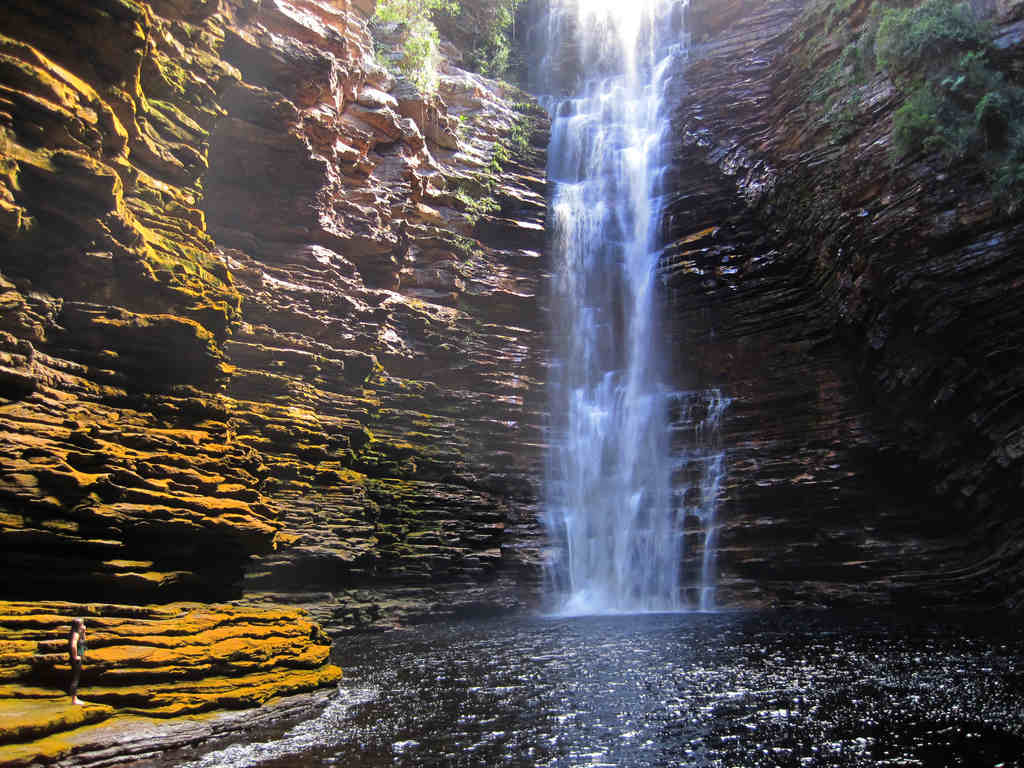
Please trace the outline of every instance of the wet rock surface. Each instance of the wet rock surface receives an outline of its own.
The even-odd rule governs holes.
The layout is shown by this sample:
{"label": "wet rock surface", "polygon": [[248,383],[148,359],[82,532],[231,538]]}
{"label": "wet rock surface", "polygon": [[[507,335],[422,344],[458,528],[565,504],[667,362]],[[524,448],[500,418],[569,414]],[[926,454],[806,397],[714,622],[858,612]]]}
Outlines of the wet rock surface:
{"label": "wet rock surface", "polygon": [[[1019,218],[1000,211],[978,169],[945,167],[936,156],[918,154],[892,164],[892,117],[901,95],[881,72],[830,102],[807,98],[808,86],[843,50],[823,43],[813,10],[801,16],[802,2],[738,3],[698,0],[689,5],[690,61],[676,119],[680,139],[674,162],[679,172],[666,224],[671,239],[660,264],[668,286],[681,388],[718,386],[733,400],[722,427],[728,462],[720,544],[721,600],[760,604],[931,604],[982,607],[1019,605],[1022,530],[1016,508],[1020,492],[1021,369],[1022,319],[1015,289],[1021,279]],[[1018,26],[1019,6],[996,9],[997,36]],[[870,3],[853,3],[836,24],[855,27],[865,21]],[[1020,45],[1009,44],[1001,51],[1007,62],[1019,61]]]}
{"label": "wet rock surface", "polygon": [[[332,690],[277,698],[256,710],[220,711],[168,719],[161,719],[132,715],[111,716],[91,726],[60,732],[26,744],[0,746],[0,764],[7,766],[39,765],[41,761],[58,761],[59,765],[71,768],[101,768],[131,761],[137,765],[144,765],[167,750],[192,750],[219,739],[236,739],[254,729],[277,729],[315,715],[335,698],[336,692]],[[41,705],[49,711],[62,708],[46,701]],[[86,704],[85,713],[97,708]]]}

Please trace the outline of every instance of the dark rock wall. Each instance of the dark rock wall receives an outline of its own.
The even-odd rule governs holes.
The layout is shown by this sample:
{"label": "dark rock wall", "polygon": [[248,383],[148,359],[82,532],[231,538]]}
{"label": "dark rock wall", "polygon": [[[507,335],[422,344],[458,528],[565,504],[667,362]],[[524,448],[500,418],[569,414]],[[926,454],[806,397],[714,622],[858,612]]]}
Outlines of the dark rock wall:
{"label": "dark rock wall", "polygon": [[[919,155],[891,163],[891,118],[902,97],[885,75],[877,72],[859,88],[849,127],[838,133],[825,104],[806,99],[807,83],[839,54],[841,46],[822,46],[810,62],[808,42],[816,33],[799,3],[692,0],[688,23],[693,43],[685,93],[676,112],[678,188],[666,222],[670,242],[662,262],[675,328],[673,339],[681,386],[720,386],[732,400],[724,428],[729,461],[719,558],[723,600],[754,604],[939,604],[965,608],[1018,604],[1021,595],[1022,525],[1018,511],[1022,479],[1022,310],[1018,298],[1024,225],[992,204],[990,189],[976,168],[946,168],[935,156]],[[1006,69],[1019,68],[1019,2],[994,8]],[[866,17],[870,2],[855,2],[841,23],[857,25]]]}
{"label": "dark rock wall", "polygon": [[[474,588],[473,603],[518,601],[514,584],[534,582],[535,505],[543,398],[544,320],[536,299],[543,274],[545,116],[523,94],[449,66],[443,73],[438,97],[426,98],[376,64],[366,5],[340,0],[176,0],[44,3],[16,0],[0,8],[0,235],[5,253],[0,269],[0,495],[1,596],[144,601],[227,597],[247,591],[328,589],[370,584],[422,590],[435,582]],[[456,191],[488,189],[499,208],[474,217]],[[527,142],[495,166],[494,147],[515,126]]]}

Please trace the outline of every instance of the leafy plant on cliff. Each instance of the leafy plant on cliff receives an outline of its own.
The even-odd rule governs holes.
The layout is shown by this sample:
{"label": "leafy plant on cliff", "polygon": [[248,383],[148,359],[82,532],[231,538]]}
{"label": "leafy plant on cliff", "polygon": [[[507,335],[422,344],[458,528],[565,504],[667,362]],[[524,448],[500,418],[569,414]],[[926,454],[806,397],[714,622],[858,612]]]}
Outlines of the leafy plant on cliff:
{"label": "leafy plant on cliff", "polygon": [[443,37],[453,43],[463,54],[461,67],[497,79],[507,79],[519,69],[520,63],[517,59],[513,44],[516,31],[515,19],[517,10],[526,0],[471,0],[460,3],[458,14],[434,13],[432,17]]}
{"label": "leafy plant on cliff", "polygon": [[484,12],[487,20],[483,27],[475,45],[465,59],[469,68],[488,76],[496,78],[507,78],[513,66],[512,41],[514,37],[516,11],[524,0],[484,0],[480,5]]}
{"label": "leafy plant on cliff", "polygon": [[890,8],[884,12],[877,32],[876,49],[877,62],[879,67],[897,75],[913,77],[918,73],[933,68],[945,58],[960,51],[988,47],[991,37],[991,30],[977,19],[968,3],[949,0],[927,0],[919,6],[910,8]]}
{"label": "leafy plant on cliff", "polygon": [[402,24],[406,27],[402,56],[397,65],[399,70],[407,76],[424,94],[436,91],[438,81],[437,68],[440,61],[439,49],[440,37],[432,16],[441,13],[453,15],[459,12],[459,3],[455,0],[380,0],[376,8],[375,17],[378,22]]}
{"label": "leafy plant on cliff", "polygon": [[[923,152],[937,154],[944,163],[967,162],[980,167],[988,175],[995,200],[1007,210],[1015,210],[1024,198],[1024,91],[994,65],[991,26],[977,17],[968,2],[953,0],[926,0],[911,7],[892,7],[876,1],[865,16],[851,17],[857,5],[847,0],[818,0],[809,4],[801,17],[798,71],[804,72],[807,101],[824,105],[824,117],[832,125],[832,141],[842,142],[859,128],[864,93],[878,73],[884,73],[903,94],[903,104],[893,113],[893,162]],[[841,52],[823,69],[814,65],[837,48]]]}
{"label": "leafy plant on cliff", "polygon": [[995,171],[993,177],[993,190],[996,200],[1000,202],[1011,212],[1016,212],[1021,206],[1021,202],[1024,197],[1024,126],[1017,124],[1008,143],[1009,147],[1004,160]]}
{"label": "leafy plant on cliff", "polygon": [[989,176],[995,200],[1008,210],[1016,210],[1024,196],[1024,89],[1009,81],[992,63],[992,28],[978,20],[967,3],[955,3],[951,0],[929,0],[916,8],[886,10],[879,27],[876,49],[878,67],[885,70],[905,94],[905,101],[893,116],[893,143],[895,160],[921,151],[936,152],[948,164],[964,160],[978,162]]}
{"label": "leafy plant on cliff", "polygon": [[458,234],[454,234],[452,243],[457,253],[461,255],[459,265],[464,268],[476,267],[480,266],[484,263],[485,251],[480,247],[480,243],[473,238]]}
{"label": "leafy plant on cliff", "polygon": [[[824,116],[831,128],[831,138],[834,143],[841,143],[854,134],[860,126],[860,112],[863,104],[862,89],[869,84],[876,71],[874,46],[882,9],[874,4],[859,23],[850,23],[849,15],[857,4],[857,0],[817,0],[807,5],[799,23],[801,46],[793,53],[797,71],[803,73],[805,97],[808,101],[824,105]],[[840,52],[823,70],[817,63],[832,50],[842,47]]]}
{"label": "leafy plant on cliff", "polygon": [[463,210],[469,223],[473,225],[483,216],[498,212],[501,207],[497,200],[489,193],[481,195],[475,195],[465,186],[459,186],[455,192],[455,196],[463,206]]}
{"label": "leafy plant on cliff", "polygon": [[470,182],[460,184],[453,194],[461,204],[468,221],[474,225],[482,216],[497,213],[502,207],[494,195],[500,185],[500,176],[505,168],[513,158],[526,159],[532,150],[530,139],[533,129],[530,113],[533,109],[532,105],[524,102],[514,105],[517,115],[505,135],[493,144],[489,165],[474,175]]}
{"label": "leafy plant on cliff", "polygon": [[[876,70],[874,47],[882,11],[878,5],[873,6],[864,23],[858,29],[847,25],[842,13],[849,10],[848,6],[827,2],[825,12],[819,8],[818,13],[826,15],[824,21],[819,22],[829,38],[838,36],[840,42],[845,41],[845,46],[835,60],[811,81],[808,97],[815,101],[827,101],[830,108],[841,90],[866,83]],[[818,39],[817,45],[811,44],[813,58],[827,41]]]}
{"label": "leafy plant on cliff", "polygon": [[506,137],[507,144],[514,155],[521,158],[529,157],[532,150],[531,140],[533,132],[533,124],[529,115],[536,109],[535,105],[525,102],[518,102],[513,107],[520,114],[514,121]]}
{"label": "leafy plant on cliff", "polygon": [[459,184],[454,191],[454,195],[461,205],[467,220],[473,226],[484,216],[499,212],[502,207],[494,195],[498,187],[498,179],[502,169],[502,163],[507,162],[510,156],[508,149],[501,140],[494,144],[490,162],[483,170],[473,175],[471,179]]}

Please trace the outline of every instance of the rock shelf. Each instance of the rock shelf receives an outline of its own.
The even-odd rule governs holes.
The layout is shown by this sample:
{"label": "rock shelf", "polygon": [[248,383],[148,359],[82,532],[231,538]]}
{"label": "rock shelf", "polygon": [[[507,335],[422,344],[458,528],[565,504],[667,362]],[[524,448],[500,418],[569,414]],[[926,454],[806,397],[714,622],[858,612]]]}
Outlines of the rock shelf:
{"label": "rock shelf", "polygon": [[[75,743],[96,738],[86,736],[97,724],[133,716],[149,719],[178,719],[212,711],[258,707],[275,700],[332,686],[341,678],[341,670],[330,663],[330,641],[318,624],[299,611],[269,607],[182,603],[146,607],[102,604],[0,602],[0,712],[4,717],[0,735],[0,765],[18,765],[36,760],[52,760],[72,754]],[[84,706],[73,706],[65,690],[71,677],[67,649],[70,619],[77,616],[86,621],[88,646],[79,692]]]}

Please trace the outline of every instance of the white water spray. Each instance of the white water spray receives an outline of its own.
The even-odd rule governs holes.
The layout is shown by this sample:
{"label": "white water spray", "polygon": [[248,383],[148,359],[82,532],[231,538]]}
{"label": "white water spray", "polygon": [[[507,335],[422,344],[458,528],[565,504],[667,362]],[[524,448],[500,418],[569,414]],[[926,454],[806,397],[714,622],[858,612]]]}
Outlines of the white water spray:
{"label": "white water spray", "polygon": [[725,474],[725,455],[721,439],[722,418],[730,402],[718,389],[675,393],[671,404],[670,428],[675,459],[673,475],[674,501],[677,517],[683,520],[689,539],[684,546],[684,555],[693,550],[690,560],[699,561],[699,568],[694,564],[691,574],[684,574],[684,582],[688,590],[695,593],[688,606],[703,611],[716,611],[716,557],[720,525],[717,516],[718,497]]}
{"label": "white water spray", "polygon": [[665,179],[669,96],[686,54],[681,22],[684,0],[550,0],[544,70],[563,66],[567,47],[575,44],[581,77],[569,96],[547,98],[553,121],[548,173],[553,185],[554,280],[553,293],[554,355],[551,379],[551,428],[544,516],[552,545],[548,575],[560,613],[660,611],[713,607],[713,507],[723,462],[708,462],[704,480],[716,486],[700,490],[703,507],[696,516],[706,530],[698,600],[687,604],[681,592],[687,510],[673,489],[674,456],[670,411],[680,395],[666,388],[656,273]]}

